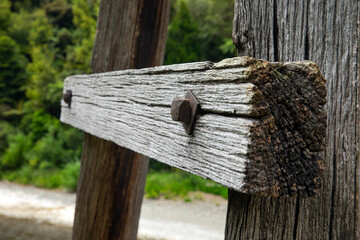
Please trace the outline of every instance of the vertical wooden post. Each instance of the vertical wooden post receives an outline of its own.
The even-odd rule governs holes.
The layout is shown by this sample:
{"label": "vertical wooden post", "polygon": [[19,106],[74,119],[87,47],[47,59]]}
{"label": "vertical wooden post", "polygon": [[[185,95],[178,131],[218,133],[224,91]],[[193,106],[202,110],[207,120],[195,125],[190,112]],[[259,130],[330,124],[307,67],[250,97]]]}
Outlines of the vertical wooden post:
{"label": "vertical wooden post", "polygon": [[259,197],[246,195],[229,190],[229,200],[226,231],[226,239],[360,239],[359,184],[360,149],[359,72],[360,3],[347,0],[304,0],[296,1],[274,0],[268,1],[256,0],[252,1],[236,0],[233,38],[240,55],[247,55],[272,61],[294,61],[308,59],[317,63],[327,79],[327,88],[328,92],[326,109],[328,114],[328,119],[326,161],[326,172],[321,193],[312,198],[304,199]]}
{"label": "vertical wooden post", "polygon": [[[142,200],[149,159],[132,151],[118,146],[113,143],[85,134],[77,197],[73,235],[73,239],[122,239],[131,240],[136,238]],[[170,1],[166,0],[136,0],[132,1],[122,0],[102,0],[100,6],[96,38],[94,46],[91,67],[93,72],[100,72],[132,68],[138,68],[161,65],[165,47]]]}

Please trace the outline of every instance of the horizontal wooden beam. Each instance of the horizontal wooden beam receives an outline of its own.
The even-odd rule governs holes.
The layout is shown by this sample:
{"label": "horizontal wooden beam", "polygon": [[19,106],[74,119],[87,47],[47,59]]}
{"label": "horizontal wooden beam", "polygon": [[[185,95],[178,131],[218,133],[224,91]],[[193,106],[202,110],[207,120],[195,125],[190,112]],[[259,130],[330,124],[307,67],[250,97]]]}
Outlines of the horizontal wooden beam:
{"label": "horizontal wooden beam", "polygon": [[[72,91],[71,105],[62,101],[61,121],[84,131],[165,163],[205,178],[211,179],[229,188],[245,193],[272,196],[310,196],[318,192],[323,168],[323,155],[326,124],[326,115],[323,108],[326,102],[325,80],[314,63],[307,61],[292,63],[273,63],[246,57],[224,59],[218,63],[205,62],[173,65],[135,70],[129,70],[67,77],[64,84],[64,92]],[[200,103],[201,109],[192,135],[187,134],[180,123],[172,120],[170,110],[173,99],[177,97],[184,97],[188,90],[192,91]]]}

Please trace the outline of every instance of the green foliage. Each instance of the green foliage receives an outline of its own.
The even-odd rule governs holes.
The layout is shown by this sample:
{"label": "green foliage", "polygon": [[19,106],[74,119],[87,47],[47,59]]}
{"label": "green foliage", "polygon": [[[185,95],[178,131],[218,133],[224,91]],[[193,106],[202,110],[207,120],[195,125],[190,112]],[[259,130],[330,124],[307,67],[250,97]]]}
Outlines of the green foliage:
{"label": "green foliage", "polygon": [[199,35],[199,39],[201,43],[201,60],[219,61],[227,57],[232,57],[236,55],[235,51],[228,51],[224,52],[220,47],[227,39],[231,38],[232,28],[233,12],[234,0],[225,0],[221,1],[215,0],[184,0],[189,7],[191,15],[198,24],[200,31]]}
{"label": "green foliage", "polygon": [[0,165],[3,170],[12,170],[20,168],[22,165],[26,164],[27,160],[25,154],[26,156],[26,152],[30,149],[31,145],[31,141],[28,136],[27,136],[20,132],[19,132],[14,135],[9,135],[7,140],[9,145],[10,146],[6,149],[5,153],[0,160]]}
{"label": "green foliage", "polygon": [[20,169],[14,171],[8,172],[4,172],[1,177],[10,181],[15,181],[19,183],[26,184],[32,184],[39,187],[52,188],[58,188],[60,187],[68,190],[74,192],[76,189],[78,177],[80,165],[80,162],[66,164],[68,165],[63,169],[43,169],[35,170],[30,167],[25,166]]}
{"label": "green foliage", "polygon": [[[75,129],[62,125],[58,119],[60,111],[60,101],[62,93],[62,81],[67,74],[77,71],[82,72],[89,70],[89,62],[96,24],[96,18],[98,2],[89,5],[87,0],[75,0],[71,3],[65,0],[32,0],[16,1],[0,0],[0,92],[0,152],[0,177],[44,187],[62,187],[73,190],[76,188],[81,150],[82,133]],[[77,65],[73,66],[65,62],[73,57],[72,52],[75,52]],[[74,14],[73,7],[78,10]],[[82,65],[82,69],[76,69]]]}
{"label": "green foliage", "polygon": [[56,39],[55,46],[58,56],[57,54],[57,59],[61,61],[61,63],[56,65],[64,64],[64,61],[66,61],[67,49],[67,48],[72,46],[74,41],[72,32],[68,29],[66,28],[62,28],[57,31],[56,32]]}
{"label": "green foliage", "polygon": [[[61,125],[58,119],[41,110],[39,110],[24,117],[20,125],[20,129],[14,135],[12,130],[7,128],[2,131],[10,132],[7,139],[8,145],[4,154],[0,159],[0,165],[7,179],[12,180],[20,181],[24,183],[32,183],[39,186],[50,187],[56,187],[61,186],[68,189],[72,189],[76,188],[77,170],[79,167],[79,160],[81,152],[82,133],[79,130]],[[49,183],[45,183],[46,178],[50,178]]]}
{"label": "green foliage", "polygon": [[231,39],[233,12],[233,0],[226,0],[222,1],[212,0],[177,0],[172,4],[170,21],[168,31],[168,36],[164,63],[168,64],[206,60],[213,61],[219,61],[224,58],[236,56],[235,46],[233,46]]}
{"label": "green foliage", "polygon": [[62,82],[58,76],[63,64],[56,65],[57,61],[57,56],[62,54],[57,54],[57,51],[55,47],[58,41],[55,37],[55,31],[49,22],[43,10],[38,10],[34,12],[34,20],[32,23],[32,27],[29,33],[29,41],[31,48],[29,53],[31,61],[27,66],[27,71],[30,75],[26,88],[26,95],[29,100],[26,105],[27,109],[31,110],[38,109],[43,109],[55,116],[58,116],[60,108],[59,104],[61,97]]}
{"label": "green foliage", "polygon": [[64,0],[56,0],[54,1],[49,3],[44,6],[45,11],[46,15],[52,24],[60,28],[73,28],[73,17],[72,8],[70,4],[69,4]]}
{"label": "green foliage", "polygon": [[[44,109],[51,112],[59,112],[59,103],[60,99],[56,94],[55,96],[49,91],[51,86],[56,83],[56,77],[57,71],[53,65],[54,55],[48,48],[40,46],[33,46],[31,53],[32,62],[28,64],[27,70],[31,76],[28,83],[26,87],[26,95],[29,100],[27,105],[32,109]],[[52,109],[56,109],[52,111]]]}
{"label": "green foliage", "polygon": [[191,62],[199,60],[200,56],[200,46],[198,36],[199,31],[195,21],[191,17],[188,9],[185,3],[181,0],[179,8],[172,20],[168,28],[168,36],[164,64],[170,64],[186,62]]}
{"label": "green foliage", "polygon": [[53,26],[49,23],[44,11],[39,9],[33,13],[33,20],[31,23],[29,38],[29,39],[31,46],[45,45],[49,44],[49,43],[53,36],[52,27]]}
{"label": "green foliage", "polygon": [[224,40],[223,38],[223,43],[224,44],[220,45],[219,49],[225,54],[231,54],[235,56],[237,51],[235,45],[234,46],[233,42],[231,38],[225,38]]}
{"label": "green foliage", "polygon": [[34,168],[42,168],[40,169],[49,168],[53,168],[56,166],[63,166],[67,162],[73,161],[71,151],[64,151],[62,139],[56,138],[55,134],[50,130],[44,137],[39,140],[35,142],[34,146],[30,149],[26,156],[30,166]]}
{"label": "green foliage", "polygon": [[68,48],[65,68],[67,72],[72,74],[77,73],[90,73],[90,65],[91,53],[95,35],[96,25],[98,10],[99,0],[73,0],[73,22],[77,30],[74,36],[75,45]]}
{"label": "green foliage", "polygon": [[32,28],[28,25],[32,23],[33,16],[32,18],[32,14],[24,10],[20,10],[20,12],[11,14],[11,23],[9,27],[8,28],[8,36],[10,36],[18,45],[20,49],[21,54],[25,55],[26,56],[30,53],[31,49],[31,47],[29,41],[29,35]]}
{"label": "green foliage", "polygon": [[67,164],[63,170],[61,172],[61,186],[70,191],[76,191],[77,183],[79,175],[80,169],[80,162],[78,161],[79,162],[71,163]]}
{"label": "green foliage", "polygon": [[10,9],[11,5],[10,1],[6,0],[0,0],[0,35],[1,33],[1,32],[7,29],[10,23],[11,10]]}
{"label": "green foliage", "polygon": [[170,166],[160,162],[154,159],[150,159],[149,167],[150,171],[158,171],[167,170],[171,170],[171,167]]}
{"label": "green foliage", "polygon": [[48,130],[52,125],[57,124],[57,120],[52,117],[43,110],[38,110],[33,113],[25,115],[22,120],[20,126],[23,131],[28,135],[33,142],[35,142],[42,138],[48,131]]}
{"label": "green foliage", "polygon": [[19,52],[19,48],[15,41],[8,36],[4,35],[0,35],[0,93],[1,91],[0,100],[0,104],[6,104],[14,107],[19,100],[24,98],[24,91],[21,89],[26,79],[26,74],[25,70],[26,64],[26,60]]}
{"label": "green foliage", "polygon": [[12,10],[15,12],[22,11],[20,10],[25,9],[29,11],[33,11],[39,8],[40,8],[51,1],[53,0],[11,0],[12,4]]}
{"label": "green foliage", "polygon": [[227,188],[221,186],[221,185],[209,180],[204,179],[194,175],[184,172],[180,170],[175,170],[173,171],[150,171],[147,178],[145,189],[146,197],[151,198],[157,198],[163,196],[166,198],[172,198],[178,196],[185,197],[189,192],[198,191],[219,195],[226,199],[227,199]]}
{"label": "green foliage", "polygon": [[35,168],[63,167],[68,163],[76,162],[80,156],[81,146],[78,144],[82,142],[82,134],[78,130],[62,126],[59,120],[41,110],[40,110],[28,116],[24,117],[23,121],[21,124],[29,137],[31,138],[33,144],[26,154],[26,158],[30,167]]}
{"label": "green foliage", "polygon": [[[6,148],[8,148],[9,145],[7,137],[11,135],[17,134],[16,133],[16,131],[14,127],[9,123],[4,121],[0,121],[0,153],[4,152]],[[1,158],[1,154],[0,156]],[[0,168],[1,171],[1,167]],[[1,166],[1,163],[0,165]]]}
{"label": "green foliage", "polygon": [[[35,186],[49,188],[59,188],[61,185],[61,175],[59,171],[57,170],[51,170],[43,171],[39,170],[41,171],[34,171],[29,173],[29,178],[32,179],[29,183],[33,183]],[[27,183],[25,182],[24,182],[25,184]]]}

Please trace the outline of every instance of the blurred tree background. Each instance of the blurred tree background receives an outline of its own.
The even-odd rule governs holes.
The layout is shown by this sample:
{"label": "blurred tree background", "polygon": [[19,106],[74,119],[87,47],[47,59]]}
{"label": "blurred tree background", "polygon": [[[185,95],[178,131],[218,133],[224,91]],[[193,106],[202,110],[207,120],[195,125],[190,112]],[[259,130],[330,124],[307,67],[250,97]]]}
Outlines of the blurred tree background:
{"label": "blurred tree background", "polygon": [[[78,130],[63,124],[59,120],[63,81],[66,76],[91,72],[89,67],[99,5],[99,0],[0,0],[0,164],[0,178],[43,187],[54,188],[61,187],[72,191],[76,189],[79,170],[83,133]],[[171,64],[206,60],[215,61],[235,56],[235,48],[232,43],[231,36],[233,13],[233,0],[173,0],[171,6],[171,12],[164,64]],[[214,183],[188,176],[184,173],[165,166],[152,160],[146,190],[149,197],[156,197],[167,191],[171,191],[177,194],[186,194],[179,185],[175,186],[179,191],[161,189],[160,182],[171,182],[171,178],[178,184],[183,178],[187,189],[212,192],[225,196],[224,190]]]}

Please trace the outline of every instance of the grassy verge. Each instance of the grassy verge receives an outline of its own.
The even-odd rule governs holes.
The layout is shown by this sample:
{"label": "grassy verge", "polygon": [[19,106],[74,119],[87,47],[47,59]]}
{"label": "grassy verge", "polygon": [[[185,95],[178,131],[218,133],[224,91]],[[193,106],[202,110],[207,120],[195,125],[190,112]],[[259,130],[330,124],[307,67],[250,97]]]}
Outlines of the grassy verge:
{"label": "grassy verge", "polygon": [[157,198],[162,196],[166,198],[173,198],[178,196],[186,198],[189,192],[198,191],[209,193],[222,196],[223,198],[227,199],[227,188],[224,187],[210,180],[207,180],[202,178],[185,172],[180,170],[172,170],[170,171],[149,171],[147,179],[145,189],[146,197],[151,198]]}
{"label": "grassy verge", "polygon": [[34,185],[38,187],[49,188],[62,188],[72,192],[76,190],[80,166],[80,162],[67,164],[63,169],[32,169],[27,166],[25,166],[18,170],[10,171],[6,171],[1,173],[1,179],[5,179],[11,181],[24,184],[29,184]]}

